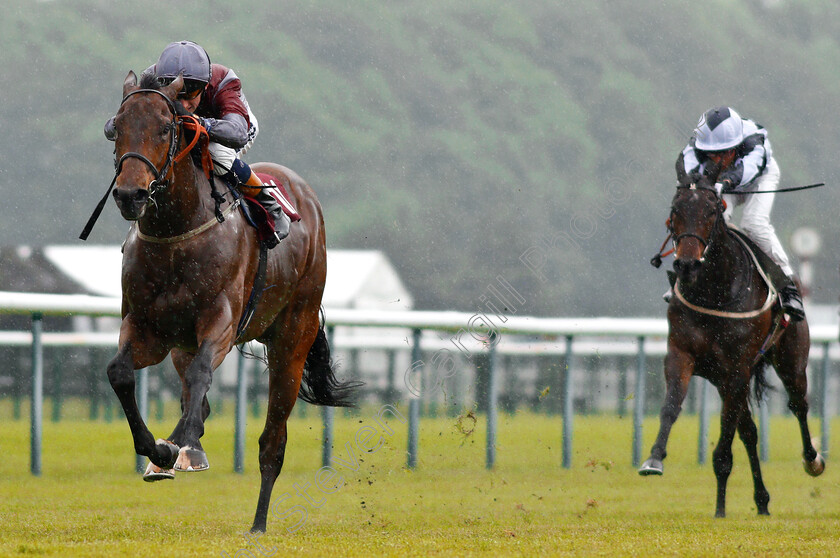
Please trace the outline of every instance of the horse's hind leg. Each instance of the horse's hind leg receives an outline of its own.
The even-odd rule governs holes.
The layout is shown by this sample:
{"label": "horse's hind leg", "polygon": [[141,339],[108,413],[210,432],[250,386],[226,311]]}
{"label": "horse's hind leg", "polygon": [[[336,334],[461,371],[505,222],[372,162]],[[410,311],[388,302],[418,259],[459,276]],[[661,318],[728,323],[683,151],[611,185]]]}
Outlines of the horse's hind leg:
{"label": "horse's hind leg", "polygon": [[727,483],[733,464],[732,445],[736,431],[740,424],[741,416],[748,408],[748,384],[739,385],[733,390],[731,385],[729,392],[719,389],[722,401],[720,438],[713,454],[713,468],[717,480],[716,517],[721,518],[725,517],[725,507]]}
{"label": "horse's hind leg", "polygon": [[283,466],[287,437],[287,420],[296,401],[301,382],[305,362],[319,327],[317,307],[313,312],[296,313],[287,311],[280,319],[283,323],[278,324],[272,336],[272,342],[267,344],[269,368],[269,391],[266,420],[264,430],[259,440],[260,449],[259,456],[261,479],[260,491],[254,520],[251,532],[265,532],[267,517],[272,490]]}
{"label": "horse's hind leg", "polygon": [[[171,353],[172,361],[181,380],[182,390],[180,399],[182,414],[176,426],[170,435],[169,440],[179,445],[183,439],[186,419],[186,411],[189,405],[191,392],[188,388],[186,380],[186,370],[193,360],[195,355],[175,348]],[[202,399],[201,414],[201,419],[203,423],[210,415],[210,406],[206,395]]]}
{"label": "horse's hind leg", "polygon": [[763,482],[757,448],[758,446],[758,432],[749,410],[745,408],[738,423],[737,429],[740,437],[746,449],[752,473],[754,486],[754,498],[757,508],[758,515],[769,515],[768,507],[770,496]]}
{"label": "horse's hind leg", "polygon": [[[825,463],[823,458],[813,445],[807,419],[809,408],[807,397],[807,379],[806,370],[809,345],[801,340],[808,337],[798,329],[794,331],[789,331],[784,335],[776,356],[775,368],[789,396],[788,406],[798,421],[803,445],[803,464],[807,473],[812,476],[819,476],[824,471]],[[801,328],[804,322],[799,322],[790,327]]]}
{"label": "horse's hind leg", "polygon": [[226,353],[217,349],[220,344],[206,340],[201,345],[195,356],[190,360],[180,375],[182,375],[182,416],[170,437],[171,441],[181,447],[174,469],[181,471],[195,472],[209,469],[209,462],[200,441],[204,433],[204,422],[209,414],[209,405],[206,395],[210,387],[213,371]]}

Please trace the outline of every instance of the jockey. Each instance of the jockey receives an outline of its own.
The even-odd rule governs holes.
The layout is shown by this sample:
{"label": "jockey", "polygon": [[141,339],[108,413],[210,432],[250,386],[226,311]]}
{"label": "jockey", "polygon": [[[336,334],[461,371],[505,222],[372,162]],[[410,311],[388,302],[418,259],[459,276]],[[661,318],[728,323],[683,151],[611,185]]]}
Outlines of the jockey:
{"label": "jockey", "polygon": [[[263,183],[241,158],[252,145],[258,133],[258,122],[251,111],[241,87],[241,83],[234,71],[218,64],[211,64],[209,57],[202,47],[190,40],[170,43],[163,51],[156,64],[148,68],[144,73],[154,73],[163,86],[170,83],[180,75],[184,77],[184,88],[178,96],[178,100],[187,112],[195,114],[208,133],[210,140],[209,149],[214,165],[214,173],[234,184],[240,183],[245,187],[262,187]],[[275,223],[275,245],[289,234],[291,220],[283,211],[277,197],[283,197],[278,188],[260,188],[255,197],[272,217]],[[114,118],[105,124],[105,135],[110,140],[115,140]]]}
{"label": "jockey", "polygon": [[775,194],[769,193],[758,195],[739,195],[740,192],[768,191],[777,189],[780,178],[780,171],[765,129],[751,120],[742,118],[734,109],[727,107],[716,107],[702,115],[691,139],[678,157],[677,166],[689,176],[698,176],[713,171],[709,167],[719,167],[716,179],[716,187],[726,203],[725,220],[730,222],[734,206],[743,206],[740,229],[768,255],[781,269],[787,278],[786,284],[780,286],[783,309],[795,321],[803,320],[805,316],[802,300],[793,278],[794,272],[770,221],[770,216]]}

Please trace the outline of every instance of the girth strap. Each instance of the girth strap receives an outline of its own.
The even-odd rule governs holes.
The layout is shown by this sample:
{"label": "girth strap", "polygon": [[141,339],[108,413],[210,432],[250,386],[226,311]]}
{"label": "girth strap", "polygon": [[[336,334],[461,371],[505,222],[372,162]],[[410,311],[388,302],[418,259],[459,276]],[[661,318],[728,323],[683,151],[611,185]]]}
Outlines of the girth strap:
{"label": "girth strap", "polygon": [[237,327],[236,336],[237,342],[249,324],[253,316],[264,289],[265,281],[268,248],[264,242],[260,242],[259,249],[259,258],[258,269],[254,280],[254,284],[250,296]]}

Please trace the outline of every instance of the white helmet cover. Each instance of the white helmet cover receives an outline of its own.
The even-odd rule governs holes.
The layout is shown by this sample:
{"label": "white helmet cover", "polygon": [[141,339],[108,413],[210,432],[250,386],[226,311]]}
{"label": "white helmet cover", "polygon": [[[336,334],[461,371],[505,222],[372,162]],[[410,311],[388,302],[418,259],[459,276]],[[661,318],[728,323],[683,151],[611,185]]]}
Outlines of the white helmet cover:
{"label": "white helmet cover", "polygon": [[709,110],[701,116],[694,133],[696,149],[712,152],[728,150],[737,146],[744,140],[743,122],[740,116],[735,110],[728,107],[718,107]]}

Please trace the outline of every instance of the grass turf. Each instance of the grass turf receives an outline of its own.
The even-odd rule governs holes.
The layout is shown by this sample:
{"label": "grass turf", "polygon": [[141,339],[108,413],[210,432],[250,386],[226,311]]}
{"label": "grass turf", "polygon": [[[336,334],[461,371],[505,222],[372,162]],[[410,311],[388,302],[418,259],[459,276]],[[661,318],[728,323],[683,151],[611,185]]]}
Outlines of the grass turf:
{"label": "grass turf", "polygon": [[[405,470],[406,427],[391,417],[392,436],[373,419],[373,408],[351,416],[337,410],[334,456],[347,462],[333,465],[341,481],[330,494],[317,489],[321,427],[318,413],[292,417],[284,470],[275,486],[267,534],[249,541],[245,534],[250,527],[259,488],[257,442],[262,422],[249,417],[244,475],[232,473],[233,420],[230,411],[208,421],[203,442],[212,466],[208,472],[178,474],[176,480],[146,484],[133,471],[134,459],[128,426],[122,418],[111,423],[85,420],[71,409],[65,421],[44,424],[43,474],[38,478],[29,474],[29,428],[27,420],[14,421],[0,404],[0,556],[135,556],[139,555],[218,556],[360,556],[597,555],[601,556],[656,555],[718,556],[727,553],[773,556],[838,554],[840,546],[840,471],[829,462],[825,475],[813,480],[802,471],[797,425],[791,416],[772,418],[769,461],[762,466],[770,496],[771,517],[757,517],[752,499],[752,483],[741,441],[734,443],[735,465],[729,484],[726,519],[713,519],[715,484],[711,464],[697,465],[697,418],[685,415],[674,426],[664,477],[639,477],[631,464],[632,421],[614,416],[575,416],[572,469],[561,469],[561,418],[527,413],[500,416],[495,470],[485,470],[485,421],[481,415],[470,434],[471,421],[445,417],[422,419],[417,470]],[[355,440],[366,427],[377,429],[367,444],[383,443],[374,453],[361,453]],[[170,415],[164,422],[151,421],[152,432],[159,438],[169,433],[176,419]],[[654,438],[658,420],[649,417],[644,424],[645,452]],[[407,418],[407,405],[397,407]]]}

